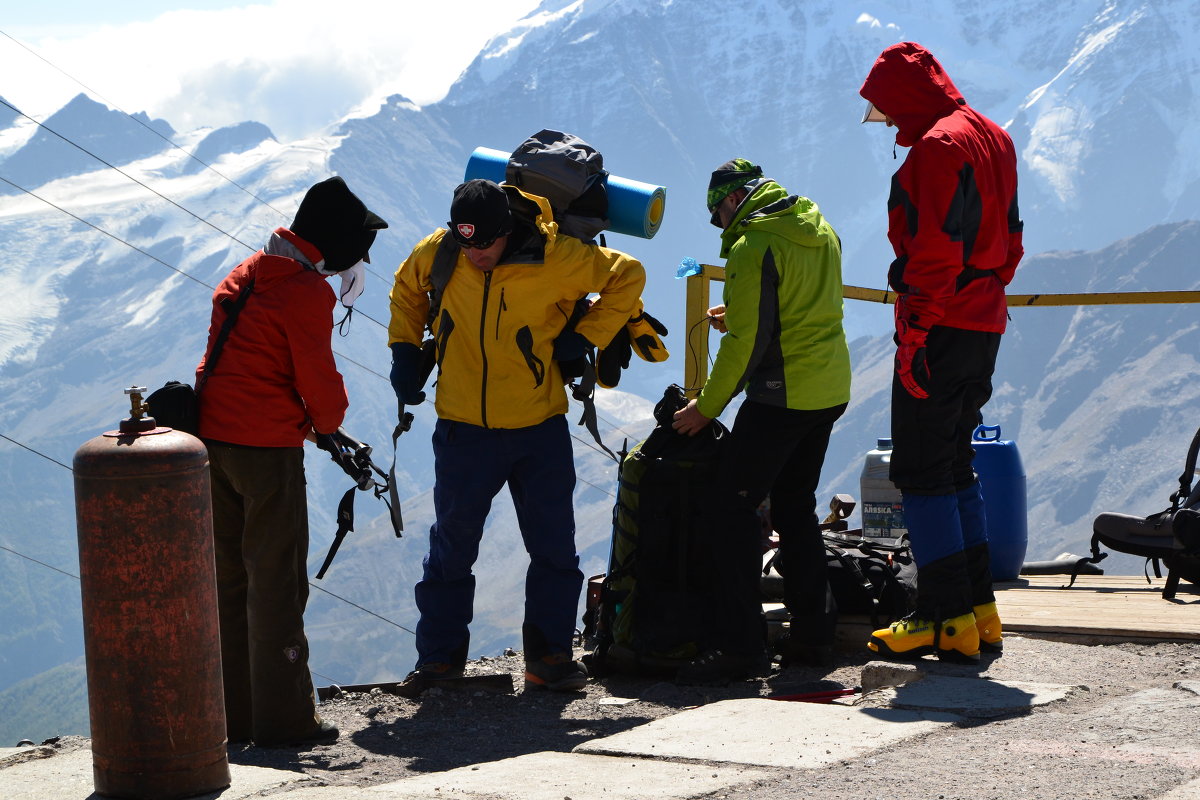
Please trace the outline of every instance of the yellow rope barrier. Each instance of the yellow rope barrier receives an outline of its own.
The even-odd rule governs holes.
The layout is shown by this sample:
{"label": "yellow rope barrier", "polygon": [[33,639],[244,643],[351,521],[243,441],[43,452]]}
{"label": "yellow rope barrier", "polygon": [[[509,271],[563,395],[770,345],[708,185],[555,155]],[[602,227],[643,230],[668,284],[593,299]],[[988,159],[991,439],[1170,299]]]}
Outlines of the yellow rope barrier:
{"label": "yellow rope barrier", "polygon": [[[701,272],[688,278],[686,320],[687,324],[689,357],[685,363],[685,385],[690,396],[697,395],[707,376],[708,327],[700,324],[709,306],[709,285],[711,280],[724,281],[725,268],[701,263]],[[1073,306],[1200,303],[1200,291],[1182,290],[1176,291],[1108,292],[1045,294],[1016,294],[1007,296],[1007,307],[1056,307]],[[843,285],[843,298],[894,305],[896,293],[889,289],[874,289],[849,285]]]}
{"label": "yellow rope barrier", "polygon": [[[1007,296],[1007,306],[1012,307],[1030,307],[1144,304],[1200,303],[1200,291],[1182,290],[1177,291],[1111,292],[1044,294],[1016,294]],[[845,285],[843,294],[844,298],[889,304],[894,304],[896,293],[892,291]]]}

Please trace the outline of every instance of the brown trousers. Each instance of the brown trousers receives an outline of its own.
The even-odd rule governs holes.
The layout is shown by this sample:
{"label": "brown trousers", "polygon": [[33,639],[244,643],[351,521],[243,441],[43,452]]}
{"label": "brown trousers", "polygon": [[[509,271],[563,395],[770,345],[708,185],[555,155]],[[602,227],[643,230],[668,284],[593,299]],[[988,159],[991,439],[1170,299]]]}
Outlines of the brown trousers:
{"label": "brown trousers", "polygon": [[311,733],[320,724],[315,709],[303,618],[309,592],[306,563],[309,539],[303,448],[266,448],[229,445],[208,441],[212,489],[214,538],[227,730],[230,742],[276,742]]}

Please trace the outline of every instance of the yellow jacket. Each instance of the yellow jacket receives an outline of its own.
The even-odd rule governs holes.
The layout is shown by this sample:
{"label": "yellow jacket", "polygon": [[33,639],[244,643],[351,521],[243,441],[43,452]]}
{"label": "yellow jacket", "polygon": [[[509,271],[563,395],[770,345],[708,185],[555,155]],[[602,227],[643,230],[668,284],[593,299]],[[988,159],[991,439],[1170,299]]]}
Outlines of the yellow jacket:
{"label": "yellow jacket", "polygon": [[[440,312],[433,324],[439,366],[435,407],[438,417],[490,428],[521,428],[535,425],[569,409],[560,369],[552,355],[554,339],[560,334],[577,300],[596,292],[600,295],[574,329],[594,345],[605,346],[637,310],[646,276],[641,262],[623,253],[559,234],[547,200],[506,186],[518,222],[523,208],[541,236],[542,247],[510,255],[489,272],[476,268],[462,251],[443,295]],[[428,312],[434,256],[446,230],[440,228],[419,243],[397,271],[391,297],[390,343],[420,344]]]}

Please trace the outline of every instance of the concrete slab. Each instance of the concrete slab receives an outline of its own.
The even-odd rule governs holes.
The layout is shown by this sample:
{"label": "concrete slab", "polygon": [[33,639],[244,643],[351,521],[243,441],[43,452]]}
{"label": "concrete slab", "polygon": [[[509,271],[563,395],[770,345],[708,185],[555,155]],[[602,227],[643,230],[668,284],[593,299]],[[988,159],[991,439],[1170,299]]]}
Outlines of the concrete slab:
{"label": "concrete slab", "polygon": [[[91,750],[81,750],[29,761],[0,770],[0,796],[6,800],[83,800],[95,797]],[[224,791],[198,796],[196,800],[241,800],[257,796],[263,791],[310,782],[311,778],[301,773],[250,766],[231,765],[232,786]]]}
{"label": "concrete slab", "polygon": [[884,688],[864,698],[866,704],[875,706],[882,705],[898,708],[949,712],[973,717],[1002,715],[1063,700],[1080,691],[1081,687],[1050,684],[926,675],[922,679],[901,685]]}
{"label": "concrete slab", "polygon": [[743,699],[718,702],[648,723],[625,732],[579,745],[573,752],[732,763],[766,767],[813,768],[858,756],[898,741],[930,733],[961,719],[950,714],[889,708],[861,708],[759,699]]}
{"label": "concrete slab", "polygon": [[739,766],[717,766],[551,752],[543,752],[426,775],[368,788],[353,786],[331,786],[299,789],[285,794],[287,800],[427,800],[432,797],[497,800],[640,800],[699,798],[734,785],[769,777],[768,773]]}

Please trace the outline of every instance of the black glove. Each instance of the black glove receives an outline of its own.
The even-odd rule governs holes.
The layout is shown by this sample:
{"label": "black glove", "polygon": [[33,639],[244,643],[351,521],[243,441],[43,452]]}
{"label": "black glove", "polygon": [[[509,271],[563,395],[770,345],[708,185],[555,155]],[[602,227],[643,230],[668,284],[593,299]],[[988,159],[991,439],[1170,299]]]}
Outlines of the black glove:
{"label": "black glove", "polygon": [[583,357],[593,345],[584,336],[572,329],[566,329],[554,340],[553,356],[556,361],[571,361]]}
{"label": "black glove", "polygon": [[397,342],[390,346],[393,354],[390,380],[399,402],[404,405],[416,405],[424,401],[426,396],[422,389],[422,355],[421,348],[414,344]]}
{"label": "black glove", "polygon": [[333,434],[320,433],[313,430],[316,445],[321,449],[330,453],[336,460],[342,451],[335,439]]}
{"label": "black glove", "polygon": [[628,368],[632,352],[629,330],[628,326],[622,326],[611,342],[597,354],[596,367],[598,383],[605,388],[612,388],[618,385],[623,369]]}

